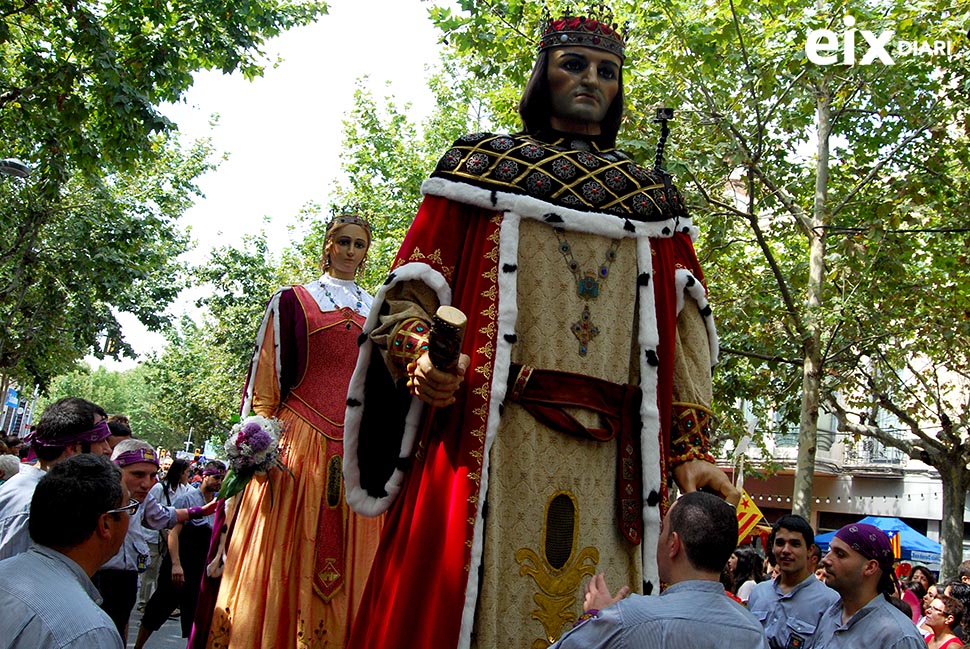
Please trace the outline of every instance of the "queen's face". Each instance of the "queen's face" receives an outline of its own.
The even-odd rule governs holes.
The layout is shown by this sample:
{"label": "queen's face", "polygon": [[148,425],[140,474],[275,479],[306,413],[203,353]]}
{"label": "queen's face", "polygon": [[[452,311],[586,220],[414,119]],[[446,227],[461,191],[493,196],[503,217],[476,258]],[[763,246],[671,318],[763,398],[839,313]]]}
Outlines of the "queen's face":
{"label": "queen's face", "polygon": [[599,135],[602,122],[619,91],[621,61],[618,56],[598,49],[585,47],[561,47],[549,50],[547,77],[549,86],[551,110],[550,125],[555,129],[567,132],[591,135]]}
{"label": "queen's face", "polygon": [[348,224],[336,228],[329,236],[325,251],[325,255],[329,258],[330,264],[327,272],[332,276],[339,279],[352,280],[355,276],[358,268],[363,261],[369,246],[369,238],[365,228],[355,224]]}

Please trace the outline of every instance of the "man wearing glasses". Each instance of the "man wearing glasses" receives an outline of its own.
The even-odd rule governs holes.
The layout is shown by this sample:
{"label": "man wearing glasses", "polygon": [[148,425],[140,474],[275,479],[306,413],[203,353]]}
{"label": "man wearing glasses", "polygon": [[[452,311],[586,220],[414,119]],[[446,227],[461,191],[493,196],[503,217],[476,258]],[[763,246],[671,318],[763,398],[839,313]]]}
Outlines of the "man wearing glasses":
{"label": "man wearing glasses", "polygon": [[118,468],[103,457],[80,453],[50,468],[36,485],[30,505],[29,532],[34,543],[28,550],[0,563],[0,637],[10,649],[60,648],[83,649],[120,649],[124,646],[109,616],[97,606],[101,599],[90,578],[102,564],[116,553],[124,541],[136,503],[132,504]]}

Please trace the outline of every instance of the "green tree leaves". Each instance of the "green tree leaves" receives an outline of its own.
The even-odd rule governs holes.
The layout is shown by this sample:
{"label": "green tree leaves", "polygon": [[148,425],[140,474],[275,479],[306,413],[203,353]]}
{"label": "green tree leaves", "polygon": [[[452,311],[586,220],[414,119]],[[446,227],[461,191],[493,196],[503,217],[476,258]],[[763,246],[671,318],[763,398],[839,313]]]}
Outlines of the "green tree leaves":
{"label": "green tree leaves", "polygon": [[0,244],[0,377],[45,385],[87,353],[115,356],[129,351],[114,315],[118,310],[133,313],[148,327],[156,330],[166,323],[164,312],[184,282],[184,272],[176,258],[187,249],[188,240],[176,221],[198,195],[194,180],[211,167],[207,143],[181,144],[174,126],[158,112],[160,103],[178,101],[193,82],[193,72],[204,69],[239,70],[251,77],[262,72],[264,41],[293,26],[307,24],[326,12],[326,4],[318,1],[180,2],[78,0],[64,3],[0,0],[0,155],[25,160],[33,171],[26,182],[0,176],[0,226],[6,239]]}
{"label": "green tree leaves", "polygon": [[174,127],[157,109],[161,103],[178,101],[192,84],[192,73],[201,69],[239,70],[251,78],[263,72],[263,42],[290,27],[308,24],[327,11],[325,3],[316,1],[290,2],[204,2],[189,0],[165,3],[146,1],[105,2],[83,1],[62,3],[6,2],[1,12],[3,28],[0,34],[0,126],[6,149],[36,164],[50,192],[75,171],[97,175],[106,167],[128,167],[150,152],[150,134],[170,131]]}

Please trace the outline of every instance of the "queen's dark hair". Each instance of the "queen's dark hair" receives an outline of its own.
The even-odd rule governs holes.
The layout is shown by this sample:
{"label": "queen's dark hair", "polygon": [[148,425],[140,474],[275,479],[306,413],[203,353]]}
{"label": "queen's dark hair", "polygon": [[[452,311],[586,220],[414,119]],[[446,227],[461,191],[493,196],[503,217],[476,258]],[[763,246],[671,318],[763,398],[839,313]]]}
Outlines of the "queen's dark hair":
{"label": "queen's dark hair", "polygon": [[[519,112],[524,131],[529,134],[550,130],[551,102],[548,78],[549,50],[540,52],[519,104]],[[611,147],[615,145],[622,118],[624,98],[622,68],[621,66],[618,79],[618,91],[600,126],[601,130],[600,140],[604,146]]]}

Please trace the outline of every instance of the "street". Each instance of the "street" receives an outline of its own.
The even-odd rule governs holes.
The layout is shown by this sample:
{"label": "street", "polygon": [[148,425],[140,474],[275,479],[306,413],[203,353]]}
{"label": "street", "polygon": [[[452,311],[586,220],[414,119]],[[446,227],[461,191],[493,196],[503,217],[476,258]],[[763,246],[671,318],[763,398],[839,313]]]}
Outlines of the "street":
{"label": "street", "polygon": [[[184,649],[188,640],[181,637],[181,626],[178,618],[169,618],[158,631],[154,633],[145,645],[145,649]],[[135,643],[142,614],[136,607],[132,613],[128,628],[127,648],[131,649]]]}

